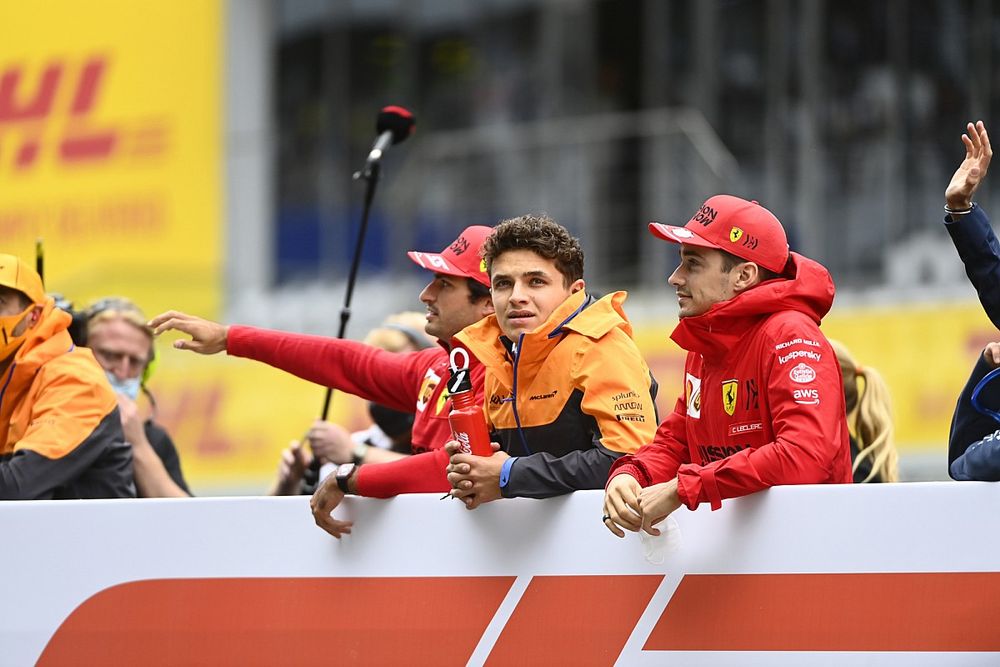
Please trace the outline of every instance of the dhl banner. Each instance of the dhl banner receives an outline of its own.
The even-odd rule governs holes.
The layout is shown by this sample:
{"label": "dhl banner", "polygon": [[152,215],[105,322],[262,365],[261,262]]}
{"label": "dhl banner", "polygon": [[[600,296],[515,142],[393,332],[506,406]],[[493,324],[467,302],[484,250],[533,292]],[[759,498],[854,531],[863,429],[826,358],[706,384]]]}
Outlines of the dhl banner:
{"label": "dhl banner", "polygon": [[305,497],[13,502],[0,503],[0,525],[5,536],[0,565],[8,574],[0,600],[0,665],[276,665],[280,664],[437,665],[996,665],[1000,659],[1000,543],[1000,484],[942,482],[906,484],[783,487],[725,502],[721,510],[676,511],[676,547],[658,564],[647,558],[638,537],[615,538],[601,524],[602,492],[588,491],[548,500],[500,500],[470,512],[459,503],[424,494],[384,500],[348,498],[336,512],[355,521],[354,533],[337,541],[314,526]]}
{"label": "dhl banner", "polygon": [[36,238],[44,239],[46,287],[80,304],[111,294],[129,296],[152,312],[180,303],[211,316],[217,312],[220,297],[222,230],[221,112],[222,70],[222,0],[184,0],[160,2],[50,0],[43,4],[10,2],[0,3],[0,237],[3,251],[31,258]]}

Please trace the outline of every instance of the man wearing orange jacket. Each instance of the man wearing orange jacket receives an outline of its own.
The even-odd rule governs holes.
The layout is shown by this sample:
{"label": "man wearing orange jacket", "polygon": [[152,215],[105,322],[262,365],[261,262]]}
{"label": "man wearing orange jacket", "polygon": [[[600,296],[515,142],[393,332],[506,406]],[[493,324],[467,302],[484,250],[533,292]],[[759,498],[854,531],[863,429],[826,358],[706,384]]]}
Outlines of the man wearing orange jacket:
{"label": "man wearing orange jacket", "polygon": [[0,500],[135,497],[131,450],[124,440],[115,395],[90,349],[75,347],[67,330],[72,316],[55,306],[53,299],[45,294],[40,276],[16,256],[0,253]]}
{"label": "man wearing orange jacket", "polygon": [[682,505],[693,510],[704,502],[717,510],[724,498],[738,497],[781,484],[851,483],[852,473],[842,378],[836,355],[819,328],[820,319],[831,309],[835,289],[829,272],[817,262],[790,251],[779,219],[757,203],[726,194],[709,198],[683,228],[651,222],[651,234],[680,246],[681,263],[668,280],[677,292],[680,322],[670,337],[688,353],[685,365],[685,388],[673,411],[661,424],[652,443],[614,462],[607,485],[602,522],[617,536],[624,537],[623,529],[658,534],[657,524]]}
{"label": "man wearing orange jacket", "polygon": [[544,215],[526,215],[501,222],[483,245],[483,257],[491,276],[494,314],[456,334],[456,339],[486,367],[484,407],[487,423],[501,449],[490,457],[456,453],[451,459],[448,476],[454,487],[452,494],[471,509],[502,497],[548,498],[578,490],[603,488],[614,460],[635,451],[654,436],[657,421],[655,403],[656,384],[632,336],[632,328],[623,307],[627,294],[619,291],[598,299],[585,293],[584,254],[578,240],[561,225]]}

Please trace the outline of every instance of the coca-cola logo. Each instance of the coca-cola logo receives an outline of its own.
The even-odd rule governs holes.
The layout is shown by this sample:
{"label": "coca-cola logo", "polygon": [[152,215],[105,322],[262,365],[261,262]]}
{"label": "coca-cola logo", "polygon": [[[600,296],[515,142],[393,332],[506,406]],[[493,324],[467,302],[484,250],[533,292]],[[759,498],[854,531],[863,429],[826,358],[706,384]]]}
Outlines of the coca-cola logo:
{"label": "coca-cola logo", "polygon": [[466,432],[459,432],[453,434],[455,438],[460,444],[460,453],[466,454],[470,454],[471,452],[470,435]]}

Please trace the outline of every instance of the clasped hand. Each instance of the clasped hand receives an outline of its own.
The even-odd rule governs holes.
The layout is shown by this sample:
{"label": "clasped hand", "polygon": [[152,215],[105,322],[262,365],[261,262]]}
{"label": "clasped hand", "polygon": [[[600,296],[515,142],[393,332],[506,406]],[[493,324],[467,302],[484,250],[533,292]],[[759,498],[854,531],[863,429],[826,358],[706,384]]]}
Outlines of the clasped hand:
{"label": "clasped hand", "polygon": [[468,509],[474,509],[483,503],[492,501],[501,497],[500,484],[500,475],[503,464],[510,456],[500,450],[500,445],[494,442],[490,443],[495,453],[491,456],[487,457],[461,453],[461,444],[454,440],[449,440],[444,446],[450,457],[450,463],[446,469],[448,481],[453,487],[449,495],[463,501]]}
{"label": "clasped hand", "polygon": [[641,530],[651,535],[660,535],[660,529],[654,527],[682,505],[678,495],[676,478],[667,482],[643,488],[635,478],[627,474],[620,474],[613,477],[607,488],[604,502],[605,526],[620,539],[625,536],[624,530],[635,532]]}

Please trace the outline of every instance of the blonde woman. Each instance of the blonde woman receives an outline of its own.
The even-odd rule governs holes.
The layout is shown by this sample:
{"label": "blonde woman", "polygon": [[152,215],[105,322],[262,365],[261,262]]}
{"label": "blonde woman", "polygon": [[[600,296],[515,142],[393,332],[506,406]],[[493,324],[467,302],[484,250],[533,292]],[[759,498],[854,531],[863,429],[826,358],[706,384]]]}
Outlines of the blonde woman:
{"label": "blonde woman", "polygon": [[836,352],[842,372],[850,436],[853,476],[854,483],[877,482],[898,482],[898,455],[895,447],[890,395],[887,385],[879,372],[874,368],[861,366],[842,343],[831,338],[830,342]]}

